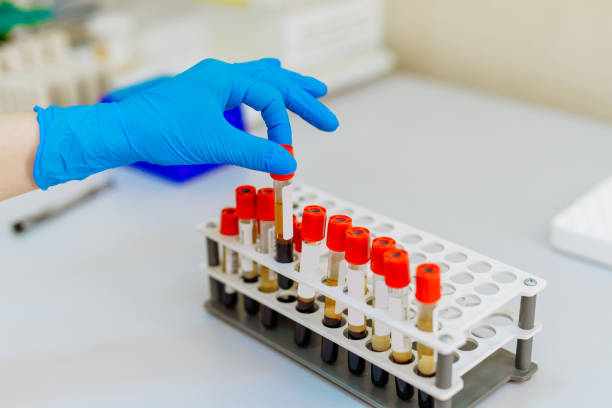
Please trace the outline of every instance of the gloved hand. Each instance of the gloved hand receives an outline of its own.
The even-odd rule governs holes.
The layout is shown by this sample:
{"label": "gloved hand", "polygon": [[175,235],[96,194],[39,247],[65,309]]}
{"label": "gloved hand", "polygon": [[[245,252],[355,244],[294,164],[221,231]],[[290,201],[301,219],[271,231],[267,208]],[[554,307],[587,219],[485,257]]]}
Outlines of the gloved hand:
{"label": "gloved hand", "polygon": [[[265,59],[246,63],[230,64],[208,58],[186,71],[151,88],[118,102],[63,108],[52,106],[46,109],[36,107],[40,129],[40,143],[34,164],[34,179],[40,188],[45,189],[53,185],[75,179],[82,179],[99,171],[140,161],[163,165],[219,163],[231,164],[277,174],[288,174],[295,171],[296,161],[280,144],[291,144],[291,130],[286,108],[290,109],[311,124],[324,131],[334,131],[338,125],[337,118],[316,99],[326,94],[326,86],[318,80],[283,69],[277,59]],[[268,129],[268,140],[251,135],[232,126],[223,118],[223,112],[238,106],[242,102],[261,112]]]}

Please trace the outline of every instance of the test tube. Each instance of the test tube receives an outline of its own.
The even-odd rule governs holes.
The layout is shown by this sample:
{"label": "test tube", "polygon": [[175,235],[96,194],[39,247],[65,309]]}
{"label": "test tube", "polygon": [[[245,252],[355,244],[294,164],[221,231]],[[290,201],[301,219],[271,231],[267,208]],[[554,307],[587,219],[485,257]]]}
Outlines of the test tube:
{"label": "test tube", "polygon": [[[293,262],[293,244],[292,240],[293,234],[293,225],[292,221],[293,209],[293,199],[292,180],[294,173],[286,175],[279,175],[271,174],[273,181],[275,204],[275,224],[276,246],[276,260],[281,263],[289,263]],[[278,279],[278,284],[283,289],[289,289],[293,284],[292,280],[279,274]],[[286,149],[293,155],[293,147],[288,145],[282,145]]]}
{"label": "test tube", "polygon": [[[346,230],[352,226],[352,221],[350,217],[343,215],[333,215],[329,220],[327,230],[327,239],[326,243],[329,250],[327,273],[325,282],[327,286],[335,287],[338,286],[344,286],[344,281],[346,277],[347,264],[345,260],[345,254]],[[342,319],[343,305],[331,298],[326,297],[323,324],[328,327],[335,328],[342,326]],[[322,337],[321,350],[321,357],[323,361],[330,364],[336,361],[338,354],[338,345],[329,339]]]}
{"label": "test tube", "polygon": [[[240,243],[247,247],[255,249],[256,239],[256,227],[255,223],[256,215],[256,191],[254,187],[249,185],[244,185],[236,188],[236,204],[239,222],[239,239]],[[240,265],[243,281],[247,283],[253,283],[257,281],[258,277],[257,266],[255,262],[242,254],[240,257]],[[257,313],[259,307],[259,303],[247,296],[244,296],[244,306],[246,311],[251,315]]]}
{"label": "test tube", "polygon": [[[367,289],[366,280],[367,264],[370,258],[370,233],[368,229],[360,227],[352,227],[346,230],[346,241],[345,258],[348,264],[347,280],[348,292],[348,296],[364,301]],[[348,309],[348,335],[350,339],[361,339],[367,336],[366,319],[364,313],[357,309],[350,307]],[[348,367],[350,372],[356,375],[361,375],[365,369],[365,360],[352,352],[348,352]]]}
{"label": "test tube", "polygon": [[[386,251],[390,249],[394,249],[396,244],[395,240],[389,237],[378,237],[373,240],[371,253],[370,268],[373,273],[373,306],[378,309],[388,310],[388,289],[385,282],[384,267],[384,261],[383,256]],[[382,352],[388,350],[391,346],[391,330],[389,326],[382,322],[374,320],[372,324],[373,332],[371,346],[373,351]],[[388,373],[372,363],[371,368],[371,380],[374,385],[381,387],[387,386],[389,376]]]}
{"label": "test tube", "polygon": [[[239,233],[238,220],[237,212],[235,208],[229,207],[221,210],[220,233],[223,235],[237,238]],[[239,262],[238,253],[223,245],[222,250],[222,262],[221,264],[222,272],[228,274],[238,274]],[[237,302],[237,294],[235,289],[225,284],[221,299],[222,303],[228,308],[233,308]]]}
{"label": "test tube", "polygon": [[[317,279],[319,276],[318,272],[319,268],[321,249],[322,249],[325,236],[326,220],[326,208],[315,205],[311,205],[304,208],[302,219],[302,254],[300,260],[299,274]],[[297,289],[298,296],[296,309],[302,313],[313,313],[315,310],[315,291],[313,287],[300,283]],[[296,344],[300,346],[306,346],[310,340],[310,330],[301,325],[296,322],[294,339]]]}
{"label": "test tube", "polygon": [[[388,299],[390,316],[399,321],[403,321],[407,320],[407,311],[409,303],[409,287],[410,279],[408,254],[405,250],[397,249],[390,249],[383,254],[384,264],[385,282],[389,290],[389,295]],[[394,361],[399,364],[408,364],[413,361],[412,341],[400,331],[396,329],[391,329],[391,341],[392,357]],[[400,379],[395,377],[396,393],[401,400],[409,400],[414,394],[414,387]]]}
{"label": "test tube", "polygon": [[[440,268],[435,264],[423,264],[418,267],[416,273],[416,293],[415,297],[417,302],[417,322],[416,326],[419,330],[427,332],[432,332],[436,329],[435,308],[441,296],[440,277]],[[435,375],[436,371],[435,353],[433,349],[421,343],[417,343],[417,370],[419,375],[426,377],[431,377]],[[419,390],[418,396],[419,408],[429,408],[434,406],[434,399],[429,395]]]}
{"label": "test tube", "polygon": [[303,242],[302,239],[302,223],[297,221],[297,217],[293,214],[293,242],[295,255],[299,259],[301,255]]}
{"label": "test tube", "polygon": [[[275,242],[274,221],[274,190],[271,188],[260,188],[257,193],[257,200],[256,211],[258,224],[259,238],[257,245],[258,252],[266,254],[273,254]],[[263,265],[259,265],[260,284],[258,288],[262,293],[272,293],[278,290],[277,274],[273,271]],[[262,325],[267,328],[274,328],[277,322],[277,312],[266,306],[262,306],[261,317]]]}

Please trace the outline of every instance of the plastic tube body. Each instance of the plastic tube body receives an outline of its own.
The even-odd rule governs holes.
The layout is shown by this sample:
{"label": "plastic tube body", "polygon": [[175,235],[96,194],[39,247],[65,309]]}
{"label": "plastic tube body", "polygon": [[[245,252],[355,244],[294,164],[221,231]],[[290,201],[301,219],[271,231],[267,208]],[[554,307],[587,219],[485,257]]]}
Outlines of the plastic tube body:
{"label": "plastic tube body", "polygon": [[[255,224],[253,219],[239,219],[239,240],[241,244],[255,248],[256,238]],[[240,266],[242,274],[242,278],[247,282],[253,282],[257,280],[257,272],[256,263],[247,257],[240,255]]]}
{"label": "plastic tube body", "polygon": [[[433,376],[436,372],[435,354],[433,349],[421,343],[417,343],[417,368],[420,374],[426,376]],[[418,302],[417,307],[417,329],[427,332],[433,332],[435,327],[435,322],[434,315],[436,303],[429,304]]]}
{"label": "plastic tube body", "polygon": [[[361,300],[364,300],[367,291],[366,278],[367,264],[360,265],[348,264],[347,282],[348,288],[348,296]],[[357,309],[349,307],[348,310],[348,330],[350,338],[359,339],[364,337],[367,335],[366,326],[366,318],[364,314]]]}
{"label": "plastic tube body", "polygon": [[[320,255],[323,245],[323,241],[319,241],[309,242],[305,240],[303,242],[299,273],[306,276],[317,277],[320,259]],[[297,290],[298,298],[297,309],[302,312],[310,312],[314,310],[315,290],[311,287],[300,283]]]}
{"label": "plastic tube body", "polygon": [[[274,252],[275,238],[274,221],[259,221],[259,239],[257,247],[258,252],[269,254]],[[260,265],[260,269],[259,273],[260,277],[260,283],[259,290],[265,293],[271,293],[278,290],[278,282],[276,273],[274,271],[270,271],[267,267]]]}
{"label": "plastic tube body", "polygon": [[293,236],[293,208],[292,185],[291,180],[274,180],[273,187],[274,185],[275,204],[275,227],[276,249],[276,257],[278,262],[283,263],[288,263],[293,262],[293,244],[292,240]]}
{"label": "plastic tube body", "polygon": [[[391,331],[389,326],[381,322],[374,321],[373,324],[372,349],[376,351],[387,351],[391,346]],[[388,309],[388,298],[389,296],[387,287],[385,283],[385,279],[383,275],[373,274],[373,292],[374,296],[373,305],[375,308],[384,310]]]}
{"label": "plastic tube body", "polygon": [[[389,288],[389,312],[392,318],[402,321],[407,319],[407,312],[409,295],[410,291],[408,286],[397,289],[393,288]],[[392,329],[391,334],[391,341],[392,355],[395,362],[400,363],[407,363],[412,360],[413,356],[412,349],[412,341],[400,331]]]}
{"label": "plastic tube body", "polygon": [[[346,278],[346,271],[347,265],[344,259],[345,255],[344,252],[339,252],[330,250],[329,254],[326,281],[326,285],[332,287],[343,286]],[[325,300],[324,324],[329,327],[337,327],[341,325],[343,305],[338,303],[332,298],[326,297]]]}

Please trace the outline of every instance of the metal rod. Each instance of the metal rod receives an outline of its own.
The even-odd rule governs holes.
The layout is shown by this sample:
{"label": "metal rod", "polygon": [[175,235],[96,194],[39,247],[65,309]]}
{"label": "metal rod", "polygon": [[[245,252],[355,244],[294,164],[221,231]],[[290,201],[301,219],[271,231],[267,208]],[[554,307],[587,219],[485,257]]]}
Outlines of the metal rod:
{"label": "metal rod", "polygon": [[[529,330],[533,329],[535,320],[536,296],[529,297],[523,296],[521,300],[518,325],[520,329]],[[516,369],[523,371],[529,369],[531,365],[531,361],[533,338],[525,340],[518,339],[517,341],[515,365]]]}

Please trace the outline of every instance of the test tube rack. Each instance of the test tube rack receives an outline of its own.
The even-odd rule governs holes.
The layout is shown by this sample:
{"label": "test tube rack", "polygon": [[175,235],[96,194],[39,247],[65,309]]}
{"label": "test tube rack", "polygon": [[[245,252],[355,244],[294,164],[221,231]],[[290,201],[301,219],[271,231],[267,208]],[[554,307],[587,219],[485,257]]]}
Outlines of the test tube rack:
{"label": "test tube rack", "polygon": [[[362,376],[351,375],[346,364],[346,351],[350,351],[433,397],[436,407],[472,407],[507,381],[522,382],[528,380],[538,368],[531,358],[533,337],[541,330],[541,324],[535,320],[536,295],[547,286],[545,280],[403,223],[365,209],[307,185],[294,183],[294,212],[299,215],[306,205],[319,204],[327,209],[328,215],[341,214],[352,216],[353,225],[369,228],[373,236],[390,236],[410,254],[412,289],[409,321],[396,321],[384,310],[373,308],[367,298],[365,302],[348,297],[345,287],[328,287],[324,282],[327,260],[325,252],[321,257],[320,280],[297,273],[298,260],[286,265],[276,262],[273,255],[260,253],[239,243],[237,239],[221,235],[217,219],[200,224],[198,228],[206,238],[208,262],[201,265],[210,278],[210,297],[204,305],[209,312],[311,369],[371,405],[379,407],[393,406],[404,407],[417,406],[416,396],[407,402],[397,398],[392,380],[386,387],[377,387],[370,383],[368,367]],[[339,328],[328,328],[322,324],[324,296],[328,296],[343,304],[360,310],[370,319],[383,322],[414,340],[435,349],[437,356],[437,374],[429,378],[418,375],[415,361],[405,364],[397,364],[390,359],[390,352],[375,352],[369,347],[372,331],[368,326],[368,336],[359,340],[348,339],[346,322]],[[314,313],[305,314],[296,311],[295,288],[272,293],[260,293],[257,283],[244,283],[238,274],[226,274],[220,270],[219,249],[222,245],[300,284],[306,284],[316,289],[318,308]],[[433,333],[423,332],[415,327],[414,277],[417,265],[425,262],[436,263],[441,269],[442,296],[436,309],[437,324]],[[228,310],[218,300],[225,284],[238,292],[277,312],[280,318],[275,329],[265,329],[257,316],[248,315],[240,303]],[[320,336],[330,339],[342,349],[338,359],[334,364],[323,363],[319,355]],[[308,347],[298,347],[293,340],[294,321],[313,331],[313,337]],[[516,355],[502,348],[516,339]],[[371,276],[368,276],[368,294],[372,293]],[[519,298],[520,306],[513,307]]]}

